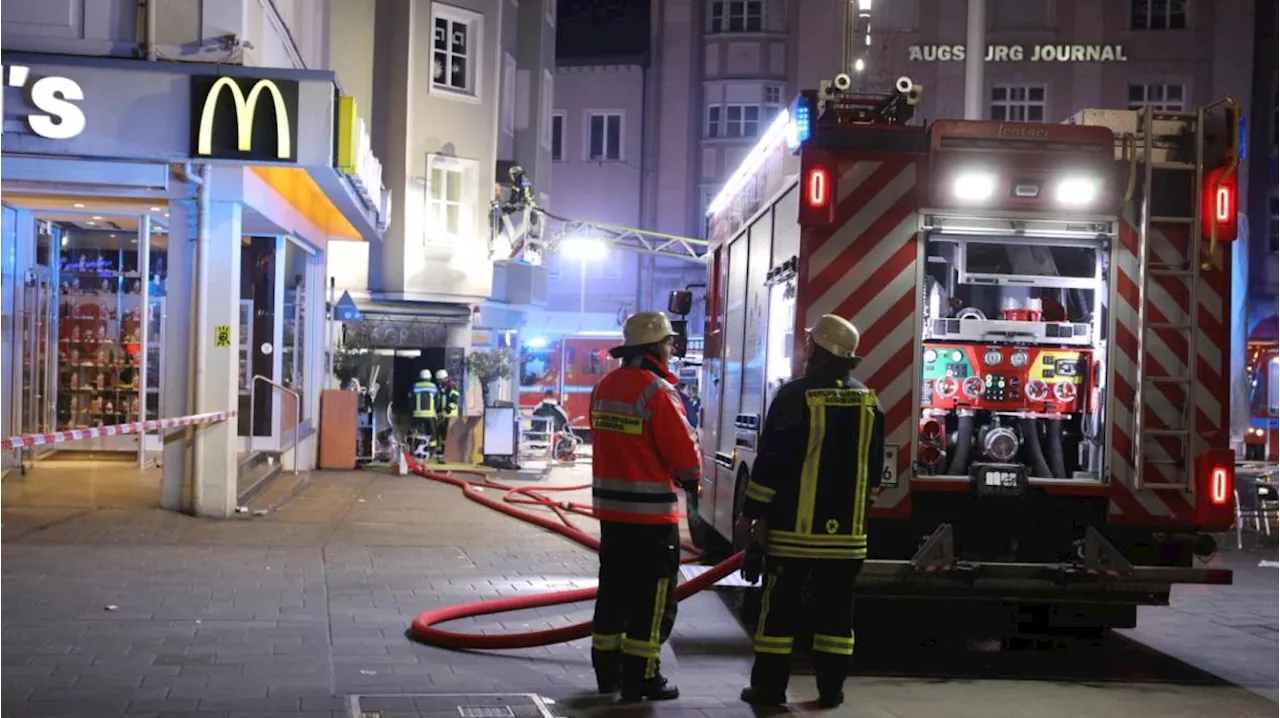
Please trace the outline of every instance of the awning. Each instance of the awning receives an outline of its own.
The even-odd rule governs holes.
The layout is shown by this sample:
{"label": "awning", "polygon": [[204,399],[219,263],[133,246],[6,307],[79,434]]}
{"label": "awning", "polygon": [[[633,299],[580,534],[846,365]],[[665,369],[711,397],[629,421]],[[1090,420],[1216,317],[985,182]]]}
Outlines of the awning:
{"label": "awning", "polygon": [[363,317],[361,321],[343,323],[347,340],[373,348],[422,348],[446,346],[449,326],[469,326],[471,314],[470,306],[457,304],[434,302],[421,302],[356,299],[356,304]]}

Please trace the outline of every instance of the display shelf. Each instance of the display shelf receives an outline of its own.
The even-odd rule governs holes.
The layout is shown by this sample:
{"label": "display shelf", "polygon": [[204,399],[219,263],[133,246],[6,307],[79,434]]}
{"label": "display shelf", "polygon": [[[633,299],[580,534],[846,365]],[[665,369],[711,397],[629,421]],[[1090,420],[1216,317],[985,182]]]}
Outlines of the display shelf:
{"label": "display shelf", "polygon": [[[137,251],[77,249],[75,260],[63,254],[59,273],[60,285],[57,320],[57,430],[79,429],[158,418],[163,330],[163,297],[151,297],[150,335],[144,343],[142,277],[136,269]],[[145,412],[139,394],[143,346],[149,351]],[[163,275],[158,273],[152,287],[163,286]]]}

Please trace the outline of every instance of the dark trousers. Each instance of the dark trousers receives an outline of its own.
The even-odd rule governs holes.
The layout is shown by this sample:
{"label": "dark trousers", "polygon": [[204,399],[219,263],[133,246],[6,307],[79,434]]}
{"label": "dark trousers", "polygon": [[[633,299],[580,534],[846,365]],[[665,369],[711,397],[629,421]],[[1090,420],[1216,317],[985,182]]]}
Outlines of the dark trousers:
{"label": "dark trousers", "polygon": [[[864,561],[857,560],[802,559],[768,557],[765,564],[764,585],[758,624],[753,638],[755,655],[750,684],[761,692],[773,694],[785,692],[789,679],[794,638],[803,610],[812,612],[806,617],[813,629],[812,650],[818,690],[825,695],[840,691],[848,671],[854,646],[852,627],[855,581]],[[803,601],[806,589],[814,602],[806,609]]]}
{"label": "dark trousers", "polygon": [[451,421],[451,417],[441,417],[436,420],[435,428],[436,444],[441,456],[443,456],[446,443],[449,426]]}
{"label": "dark trousers", "polygon": [[644,681],[660,676],[660,648],[669,637],[677,613],[676,588],[679,565],[679,544],[678,527],[674,524],[650,525],[603,521],[601,527],[599,585],[593,620],[592,659],[598,682],[602,688],[616,686],[620,677],[623,686],[639,687]]}

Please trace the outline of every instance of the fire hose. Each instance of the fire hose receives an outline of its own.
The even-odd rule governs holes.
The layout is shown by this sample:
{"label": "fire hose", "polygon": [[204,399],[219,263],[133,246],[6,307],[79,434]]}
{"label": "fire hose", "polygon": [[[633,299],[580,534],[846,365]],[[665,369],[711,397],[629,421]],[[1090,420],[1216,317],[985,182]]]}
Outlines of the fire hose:
{"label": "fire hose", "polygon": [[[585,621],[557,628],[523,633],[488,635],[458,633],[438,628],[437,624],[464,618],[592,600],[597,596],[597,588],[589,587],[534,595],[485,600],[427,610],[416,617],[409,631],[410,638],[430,645],[458,649],[516,649],[556,644],[587,637],[591,634],[591,621]],[[592,506],[568,501],[557,502],[541,493],[589,489],[589,484],[549,487],[514,487],[491,479],[482,472],[471,470],[456,470],[446,473],[432,471],[406,456],[409,468],[421,477],[459,487],[469,500],[557,533],[592,550],[599,550],[600,541],[573,524],[569,514],[594,517]],[[677,600],[683,600],[709,587],[739,568],[743,555],[740,551],[693,579],[679,584],[676,590]],[[545,515],[519,508],[515,505],[531,505],[549,508],[560,520],[560,524]],[[682,564],[699,560],[697,548],[682,544],[681,549],[696,555],[681,559]],[[501,500],[485,495],[484,488],[505,492]],[[478,480],[468,480],[451,474],[475,476]]]}

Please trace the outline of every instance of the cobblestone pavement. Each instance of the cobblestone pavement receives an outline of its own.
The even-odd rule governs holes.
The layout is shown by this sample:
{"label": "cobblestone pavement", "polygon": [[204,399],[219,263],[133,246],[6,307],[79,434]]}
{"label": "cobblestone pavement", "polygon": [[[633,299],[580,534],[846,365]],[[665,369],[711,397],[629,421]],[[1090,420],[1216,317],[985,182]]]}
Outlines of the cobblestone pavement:
{"label": "cobblestone pavement", "polygon": [[[48,500],[35,507],[5,505],[1,529],[3,544],[3,716],[351,716],[351,695],[531,692],[554,698],[560,715],[646,713],[648,709],[616,709],[594,697],[587,641],[517,651],[451,652],[410,643],[403,634],[415,614],[432,607],[592,584],[595,555],[573,543],[470,502],[455,488],[412,477],[356,472],[315,474],[309,489],[268,517],[216,522],[153,510],[60,508]],[[849,680],[850,705],[829,713],[841,716],[1192,716],[1275,716],[1277,704],[1257,694],[1179,665],[1143,683],[1127,683],[861,675]],[[1274,696],[1276,673],[1276,572],[1255,572],[1227,593],[1179,588],[1172,608],[1147,611],[1133,637],[1168,653],[1187,654],[1186,635],[1208,647],[1198,667],[1215,673],[1236,670],[1233,646],[1247,643],[1253,655],[1268,647],[1270,661],[1242,680]],[[750,641],[721,596],[707,592],[682,603],[676,633],[664,654],[664,668],[679,682],[684,698],[651,709],[664,716],[703,718],[754,715],[735,700],[750,664]],[[456,621],[454,630],[496,633],[558,626],[588,618],[589,604]],[[811,679],[797,678],[792,685],[799,698],[812,694]],[[582,479],[581,469],[555,478],[558,484]]]}

